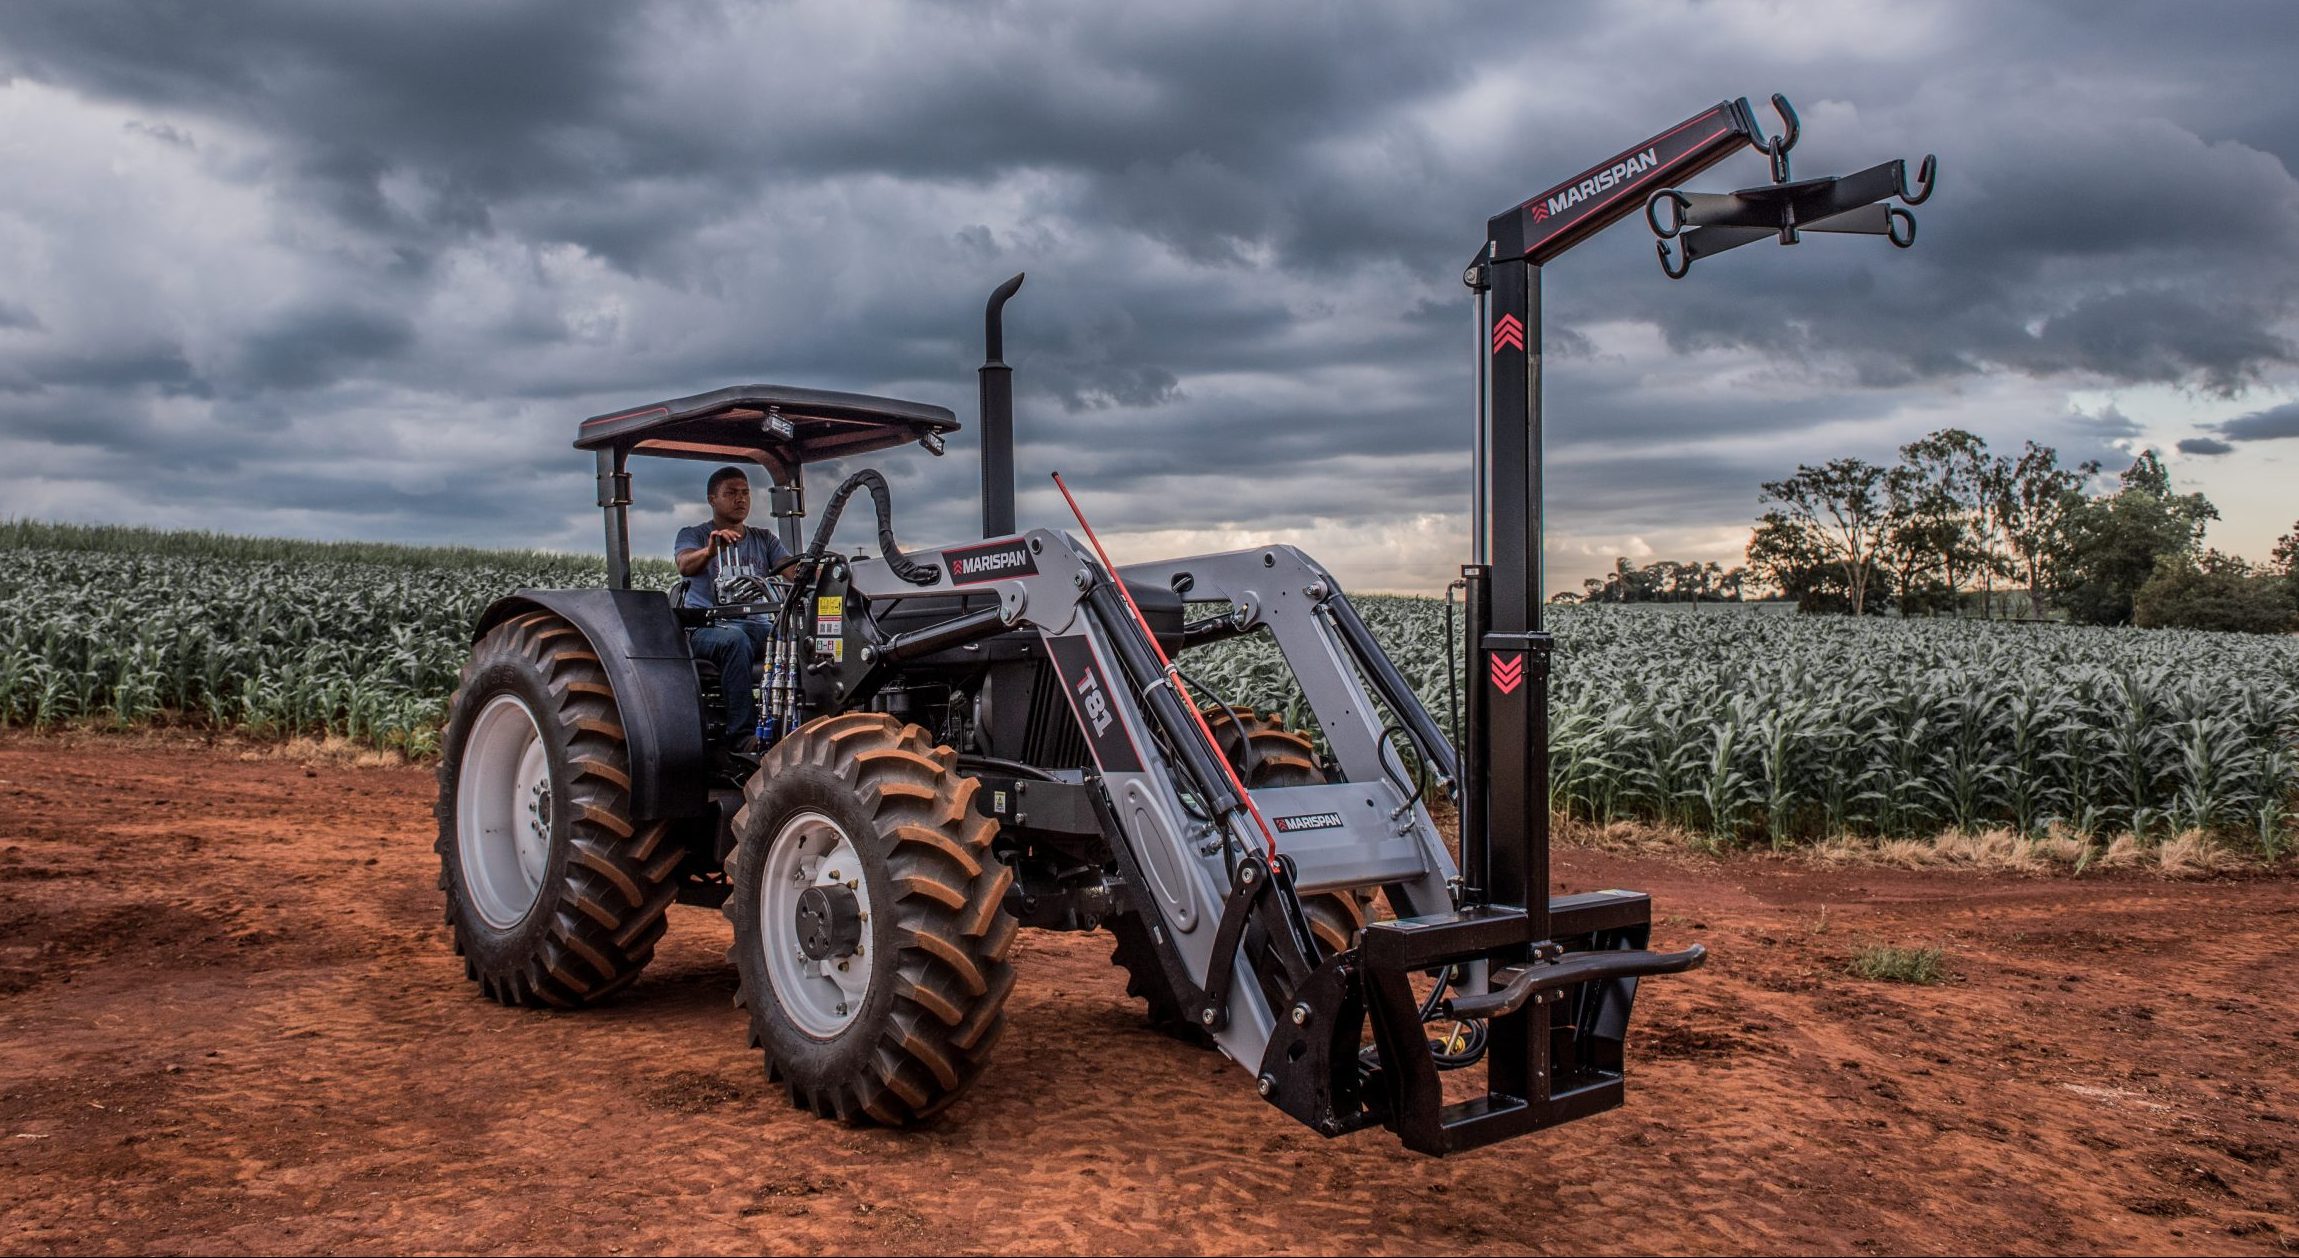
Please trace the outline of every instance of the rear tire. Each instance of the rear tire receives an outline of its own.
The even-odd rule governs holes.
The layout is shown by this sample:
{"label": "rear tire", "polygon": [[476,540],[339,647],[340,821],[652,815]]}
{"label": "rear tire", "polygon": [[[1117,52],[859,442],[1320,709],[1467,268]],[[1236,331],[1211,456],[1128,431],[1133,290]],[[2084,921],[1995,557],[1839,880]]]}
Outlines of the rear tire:
{"label": "rear tire", "polygon": [[1327,784],[1329,779],[1319,764],[1313,743],[1306,735],[1287,728],[1281,714],[1262,715],[1247,706],[1206,713],[1206,720],[1219,748],[1250,790]]}
{"label": "rear tire", "polygon": [[1214,1041],[1181,1004],[1164,971],[1146,921],[1139,913],[1127,912],[1109,917],[1102,923],[1115,940],[1110,962],[1126,973],[1126,995],[1144,1001],[1148,1024],[1155,1030],[1200,1047],[1211,1047]]}
{"label": "rear tire", "polygon": [[[1319,766],[1314,746],[1306,736],[1287,728],[1279,714],[1262,715],[1247,707],[1205,713],[1216,743],[1249,790],[1325,784],[1329,779]],[[1149,1023],[1156,1029],[1195,1044],[1211,1046],[1212,1038],[1185,1012],[1161,964],[1144,916],[1129,911],[1104,921],[1114,940],[1111,962],[1127,973],[1127,995],[1145,1001]],[[1303,910],[1313,934],[1329,952],[1350,948],[1368,919],[1363,904],[1352,894],[1326,893],[1303,898]]]}
{"label": "rear tire", "polygon": [[631,982],[651,958],[665,925],[683,853],[669,839],[668,821],[634,822],[631,817],[629,763],[619,708],[605,673],[583,633],[561,617],[538,609],[499,624],[478,642],[451,703],[438,774],[439,880],[456,951],[485,995],[504,1004],[572,1008],[598,1001]]}
{"label": "rear tire", "polygon": [[726,867],[732,891],[723,909],[733,925],[739,1004],[748,1010],[751,1044],[763,1051],[768,1079],[785,1084],[795,1107],[855,1124],[912,1125],[941,1112],[979,1076],[1000,1033],[1015,973],[1006,959],[1019,925],[1002,907],[1013,873],[990,852],[997,824],[972,808],[977,780],[957,774],[955,752],[931,742],[923,730],[882,714],[855,712],[812,721],[778,743],[747,782]]}

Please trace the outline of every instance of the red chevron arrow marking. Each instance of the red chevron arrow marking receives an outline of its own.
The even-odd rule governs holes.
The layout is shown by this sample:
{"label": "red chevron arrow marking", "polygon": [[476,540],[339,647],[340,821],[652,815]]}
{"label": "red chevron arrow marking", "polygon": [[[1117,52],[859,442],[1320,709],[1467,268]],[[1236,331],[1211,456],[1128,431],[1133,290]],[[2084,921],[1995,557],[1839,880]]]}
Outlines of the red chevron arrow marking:
{"label": "red chevron arrow marking", "polygon": [[1512,694],[1524,681],[1524,659],[1522,653],[1507,658],[1495,652],[1490,658],[1489,672],[1493,683],[1503,695]]}
{"label": "red chevron arrow marking", "polygon": [[1493,352],[1498,353],[1505,347],[1512,346],[1520,350],[1525,348],[1525,342],[1523,325],[1514,315],[1504,315],[1496,324],[1492,336]]}

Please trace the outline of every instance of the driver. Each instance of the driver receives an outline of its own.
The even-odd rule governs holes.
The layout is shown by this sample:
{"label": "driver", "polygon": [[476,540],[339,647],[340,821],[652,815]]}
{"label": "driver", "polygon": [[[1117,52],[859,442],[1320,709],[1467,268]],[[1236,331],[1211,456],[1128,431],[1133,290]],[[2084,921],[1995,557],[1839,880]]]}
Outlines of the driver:
{"label": "driver", "polygon": [[[768,597],[766,578],[787,572],[796,562],[783,543],[769,532],[745,527],[751,501],[750,485],[744,470],[728,465],[710,474],[705,493],[713,515],[709,522],[681,528],[674,544],[675,564],[682,577],[683,606],[700,608],[762,601]],[[720,672],[725,703],[726,735],[732,749],[747,753],[756,750],[756,698],[749,681],[757,661],[772,639],[772,622],[766,617],[743,617],[712,622],[697,629],[690,635],[693,653],[714,663]]]}

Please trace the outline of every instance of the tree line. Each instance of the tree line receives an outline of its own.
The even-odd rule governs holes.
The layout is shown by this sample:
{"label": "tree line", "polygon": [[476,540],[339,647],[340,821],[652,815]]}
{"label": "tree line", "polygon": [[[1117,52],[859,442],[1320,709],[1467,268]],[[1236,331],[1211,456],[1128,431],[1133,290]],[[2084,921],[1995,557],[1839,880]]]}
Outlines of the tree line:
{"label": "tree line", "polygon": [[2202,493],[2178,493],[2156,452],[2142,451],[2109,488],[2098,488],[2102,466],[2094,460],[2065,466],[2054,448],[2029,441],[2017,456],[1994,454],[1977,434],[1949,427],[1905,445],[1890,467],[1851,457],[1798,467],[1794,475],[1764,484],[1745,568],[1662,560],[1639,567],[1623,558],[1607,576],[1586,580],[1582,602],[1695,602],[1767,592],[1795,601],[1803,611],[1861,614],[2018,616],[2102,623],[2280,632],[2299,620],[2299,522],[2263,564],[2202,547],[2204,528],[2220,514]]}
{"label": "tree line", "polygon": [[1749,570],[1741,566],[1726,568],[1715,562],[1684,562],[1657,559],[1639,567],[1624,556],[1616,559],[1614,571],[1600,578],[1584,579],[1585,594],[1577,597],[1565,596],[1563,600],[1591,603],[1693,603],[1742,600]]}

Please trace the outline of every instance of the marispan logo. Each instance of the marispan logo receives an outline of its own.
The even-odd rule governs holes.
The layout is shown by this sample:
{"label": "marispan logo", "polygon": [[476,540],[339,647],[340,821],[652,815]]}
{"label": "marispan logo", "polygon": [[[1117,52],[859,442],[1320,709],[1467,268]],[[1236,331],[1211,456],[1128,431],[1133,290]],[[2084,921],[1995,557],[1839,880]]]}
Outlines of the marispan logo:
{"label": "marispan logo", "polygon": [[1017,539],[959,550],[946,551],[944,555],[953,584],[972,584],[1005,577],[1035,575],[1038,571],[1034,558],[1022,540]]}
{"label": "marispan logo", "polygon": [[1525,348],[1524,325],[1514,316],[1505,314],[1495,325],[1492,338],[1493,352],[1497,354],[1505,347],[1513,347],[1521,350]]}
{"label": "marispan logo", "polygon": [[1495,652],[1490,658],[1489,672],[1493,684],[1504,695],[1512,694],[1524,681],[1524,658],[1522,653],[1507,657]]}

